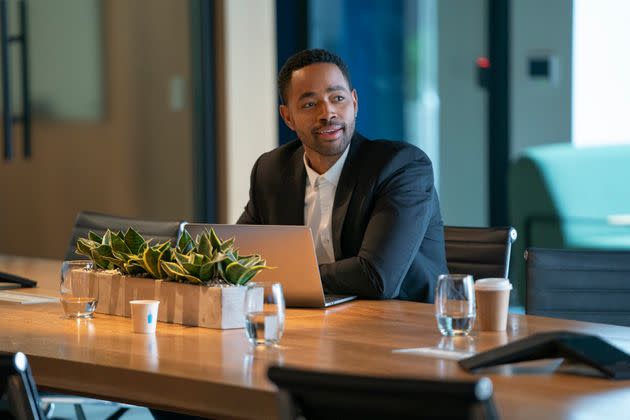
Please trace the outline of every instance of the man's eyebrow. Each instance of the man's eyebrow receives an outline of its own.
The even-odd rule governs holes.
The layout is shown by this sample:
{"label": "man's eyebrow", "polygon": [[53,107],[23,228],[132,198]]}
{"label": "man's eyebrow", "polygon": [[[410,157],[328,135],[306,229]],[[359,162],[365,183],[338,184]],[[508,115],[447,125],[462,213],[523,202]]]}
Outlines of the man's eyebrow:
{"label": "man's eyebrow", "polygon": [[[342,85],[335,85],[328,87],[325,92],[343,91],[348,92],[348,88]],[[316,95],[316,93],[311,91],[307,91],[302,94],[298,99],[298,101],[300,101],[305,98],[312,97]]]}
{"label": "man's eyebrow", "polygon": [[339,90],[348,92],[347,91],[349,90],[344,86],[342,85],[334,85],[329,87],[325,90],[328,92],[339,91]]}
{"label": "man's eyebrow", "polygon": [[309,91],[305,92],[298,98],[298,101],[302,101],[300,100],[310,97],[315,96],[315,92]]}

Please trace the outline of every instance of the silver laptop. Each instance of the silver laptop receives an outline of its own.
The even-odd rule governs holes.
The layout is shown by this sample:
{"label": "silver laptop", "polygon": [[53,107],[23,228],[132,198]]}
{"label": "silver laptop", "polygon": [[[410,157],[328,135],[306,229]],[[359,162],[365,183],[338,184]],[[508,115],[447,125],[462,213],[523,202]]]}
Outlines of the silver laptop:
{"label": "silver laptop", "polygon": [[326,307],[355,299],[357,296],[335,295],[324,294],[322,286],[310,227],[302,226],[270,225],[230,225],[185,223],[184,227],[194,239],[206,229],[214,228],[217,235],[223,240],[235,237],[235,245],[241,255],[256,253],[261,255],[265,259],[268,266],[277,267],[272,270],[263,270],[257,274],[253,281],[274,281],[282,283],[286,305],[292,307]]}

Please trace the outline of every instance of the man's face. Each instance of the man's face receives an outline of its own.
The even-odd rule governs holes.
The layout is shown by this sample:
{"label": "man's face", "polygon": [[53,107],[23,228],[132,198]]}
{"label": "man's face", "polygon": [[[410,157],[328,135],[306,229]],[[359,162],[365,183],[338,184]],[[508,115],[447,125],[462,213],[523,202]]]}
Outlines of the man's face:
{"label": "man's face", "polygon": [[311,158],[315,154],[322,158],[340,156],[349,144],[354,132],[357,107],[357,98],[355,90],[350,91],[349,85],[342,73],[336,65],[331,63],[315,63],[307,66],[293,72],[287,93],[287,103],[280,106],[281,115],[289,128],[295,131],[306,149],[307,157]]}

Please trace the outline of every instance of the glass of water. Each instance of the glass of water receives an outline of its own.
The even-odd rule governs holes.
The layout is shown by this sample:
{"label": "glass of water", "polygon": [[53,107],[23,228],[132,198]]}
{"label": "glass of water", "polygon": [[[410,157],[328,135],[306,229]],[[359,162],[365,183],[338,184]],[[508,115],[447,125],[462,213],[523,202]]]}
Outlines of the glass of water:
{"label": "glass of water", "polygon": [[476,313],[474,286],[474,281],[472,275],[448,274],[443,274],[438,277],[435,300],[436,316],[438,328],[444,336],[456,336],[467,335],[471,330],[474,324]]}
{"label": "glass of water", "polygon": [[90,261],[86,260],[74,260],[62,262],[60,291],[61,297],[61,302],[65,313],[68,318],[92,318],[95,309],[98,302],[98,281],[95,275],[91,271],[92,265]]}
{"label": "glass of water", "polygon": [[278,344],[283,334],[285,314],[285,304],[282,287],[281,283],[261,282],[255,282],[253,283],[248,283],[245,296],[244,310],[245,314],[245,330],[247,337],[252,344],[257,345],[274,345]]}

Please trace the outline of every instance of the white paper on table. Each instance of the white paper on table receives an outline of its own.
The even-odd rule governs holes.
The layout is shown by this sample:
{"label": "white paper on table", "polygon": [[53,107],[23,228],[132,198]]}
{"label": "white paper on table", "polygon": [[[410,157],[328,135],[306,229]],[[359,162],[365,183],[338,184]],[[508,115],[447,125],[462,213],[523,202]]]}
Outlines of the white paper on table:
{"label": "white paper on table", "polygon": [[59,302],[59,298],[53,297],[33,295],[27,293],[23,293],[12,291],[0,291],[0,301],[12,302],[14,303],[27,304],[50,303],[54,303]]}
{"label": "white paper on table", "polygon": [[455,360],[459,360],[473,356],[476,353],[472,352],[454,350],[450,350],[442,349],[434,347],[426,347],[422,348],[410,348],[396,349],[391,352],[398,353],[411,354],[429,357],[444,359]]}

